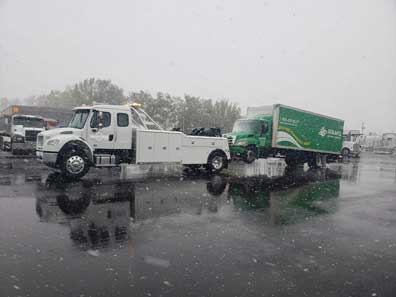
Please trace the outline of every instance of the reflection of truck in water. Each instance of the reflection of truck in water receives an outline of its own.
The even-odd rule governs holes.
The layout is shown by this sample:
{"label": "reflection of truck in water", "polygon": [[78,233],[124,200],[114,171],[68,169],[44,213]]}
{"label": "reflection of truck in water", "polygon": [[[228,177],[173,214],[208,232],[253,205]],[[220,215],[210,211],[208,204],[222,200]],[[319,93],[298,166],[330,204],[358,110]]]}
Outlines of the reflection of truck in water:
{"label": "reflection of truck in water", "polygon": [[191,166],[204,166],[212,172],[219,172],[227,166],[230,157],[227,139],[220,137],[192,136],[176,131],[165,131],[147,114],[142,110],[138,104],[132,104],[128,106],[108,105],[83,106],[74,109],[74,115],[68,127],[47,131],[39,134],[37,145],[37,156],[48,166],[60,170],[63,176],[72,179],[78,179],[85,175],[91,167],[116,167],[123,163],[132,164],[159,163],[176,163]]}
{"label": "reflection of truck in water", "polygon": [[215,213],[218,209],[218,204],[226,204],[218,200],[218,196],[224,192],[226,183],[220,176],[214,176],[209,180],[201,179],[190,180],[170,179],[163,183],[159,183],[155,180],[147,180],[143,182],[119,181],[85,180],[75,183],[65,183],[58,174],[51,174],[46,182],[39,184],[36,200],[36,211],[41,221],[70,225],[70,237],[79,248],[103,248],[124,242],[130,237],[129,226],[131,222],[137,223],[154,218],[185,213],[196,215],[206,213]]}
{"label": "reflection of truck in water", "polygon": [[[223,218],[234,219],[234,215],[244,216],[243,210],[260,210],[260,223],[275,224],[284,224],[300,222],[308,217],[333,212],[336,206],[336,198],[339,193],[339,179],[330,179],[320,170],[312,170],[307,173],[293,171],[280,178],[228,178],[217,175],[204,178],[200,177],[170,178],[160,182],[155,179],[130,181],[91,179],[87,178],[79,182],[65,183],[58,173],[50,175],[46,181],[39,183],[36,199],[36,211],[41,221],[63,224],[69,227],[71,240],[80,248],[103,248],[117,245],[129,239],[131,223],[137,224],[169,216],[214,216],[218,214]],[[236,208],[242,212],[235,212]]]}
{"label": "reflection of truck in water", "polygon": [[341,150],[343,129],[344,122],[338,119],[278,104],[273,106],[253,107],[249,107],[245,118],[237,120],[231,133],[225,134],[229,141],[232,156],[241,157],[249,164],[259,157],[268,157],[280,155],[285,156],[285,160],[288,165],[302,164],[306,162],[312,167],[318,167],[319,159],[326,160],[337,159]]}
{"label": "reflection of truck in water", "polygon": [[233,200],[234,206],[241,210],[259,210],[268,220],[271,224],[280,225],[300,222],[317,215],[335,212],[336,206],[336,199],[339,195],[339,178],[329,178],[321,172],[316,170],[305,172],[292,172],[281,178],[271,181],[269,180],[259,183],[253,179],[247,180],[230,180],[228,197]]}

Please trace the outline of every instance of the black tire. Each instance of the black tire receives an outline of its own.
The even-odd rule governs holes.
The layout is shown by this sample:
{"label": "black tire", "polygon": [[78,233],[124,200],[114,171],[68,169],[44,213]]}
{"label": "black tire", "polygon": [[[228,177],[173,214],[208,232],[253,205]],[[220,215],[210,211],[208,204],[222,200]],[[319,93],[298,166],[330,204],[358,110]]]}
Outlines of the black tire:
{"label": "black tire", "polygon": [[246,151],[243,157],[244,162],[248,163],[249,164],[254,162],[258,157],[258,152],[257,147],[252,145],[253,146],[248,146],[246,149]]}
{"label": "black tire", "polygon": [[315,169],[319,168],[319,164],[320,160],[319,159],[320,155],[315,154],[311,155],[308,159],[308,166],[313,169]]}
{"label": "black tire", "polygon": [[60,161],[60,168],[62,177],[68,180],[77,180],[81,178],[89,171],[90,163],[89,159],[85,152],[77,148],[73,148],[66,152],[62,157]]}
{"label": "black tire", "polygon": [[207,184],[207,190],[211,195],[216,196],[221,195],[225,191],[227,184],[227,180],[222,177],[223,176],[217,175],[213,175],[211,179]]}
{"label": "black tire", "polygon": [[350,150],[347,148],[343,148],[341,152],[342,157],[346,159],[347,158],[350,156]]}
{"label": "black tire", "polygon": [[215,173],[221,172],[223,169],[227,167],[228,161],[226,156],[224,152],[220,151],[215,151],[209,156],[207,166],[208,171]]}
{"label": "black tire", "polygon": [[20,155],[20,150],[13,149],[12,144],[11,147],[11,154],[14,155]]}
{"label": "black tire", "polygon": [[299,163],[299,161],[297,157],[293,156],[286,156],[285,161],[286,165],[289,167],[297,167]]}
{"label": "black tire", "polygon": [[79,198],[75,199],[70,199],[69,196],[65,194],[61,194],[56,197],[56,200],[59,207],[62,211],[63,212],[68,215],[73,215],[82,214],[87,209],[90,204],[91,201],[89,196],[85,195]]}

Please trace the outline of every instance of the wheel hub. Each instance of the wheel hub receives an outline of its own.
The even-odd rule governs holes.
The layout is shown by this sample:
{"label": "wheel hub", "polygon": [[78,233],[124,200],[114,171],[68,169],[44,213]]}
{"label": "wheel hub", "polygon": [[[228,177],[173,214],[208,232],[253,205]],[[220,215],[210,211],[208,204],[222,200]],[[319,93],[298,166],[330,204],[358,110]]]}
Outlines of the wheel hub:
{"label": "wheel hub", "polygon": [[85,164],[84,159],[79,156],[71,156],[66,162],[66,167],[69,172],[73,174],[78,174],[82,172],[84,170]]}
{"label": "wheel hub", "polygon": [[215,156],[212,160],[212,164],[213,168],[217,170],[221,168],[223,164],[223,158],[219,156]]}

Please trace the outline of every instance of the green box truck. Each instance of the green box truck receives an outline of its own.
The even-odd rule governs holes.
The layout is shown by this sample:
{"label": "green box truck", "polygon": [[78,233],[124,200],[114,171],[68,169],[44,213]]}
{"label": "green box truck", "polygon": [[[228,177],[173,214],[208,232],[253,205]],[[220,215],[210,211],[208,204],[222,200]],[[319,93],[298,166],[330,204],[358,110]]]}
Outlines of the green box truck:
{"label": "green box truck", "polygon": [[231,153],[233,157],[241,157],[249,164],[259,157],[269,157],[284,156],[285,160],[288,165],[296,165],[308,162],[310,167],[317,167],[320,161],[322,165],[328,160],[333,160],[338,158],[342,147],[343,137],[343,128],[344,124],[343,120],[279,104],[270,106],[252,107],[247,108],[247,116],[236,121],[232,132],[224,135],[228,138]]}

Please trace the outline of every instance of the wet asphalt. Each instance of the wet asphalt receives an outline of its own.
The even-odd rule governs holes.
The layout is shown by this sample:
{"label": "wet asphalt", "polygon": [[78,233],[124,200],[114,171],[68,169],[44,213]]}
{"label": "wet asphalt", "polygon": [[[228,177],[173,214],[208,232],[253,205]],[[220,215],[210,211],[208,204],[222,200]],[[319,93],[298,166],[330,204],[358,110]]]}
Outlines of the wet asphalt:
{"label": "wet asphalt", "polygon": [[210,176],[198,172],[131,178],[121,178],[118,170],[94,171],[80,182],[67,183],[31,158],[9,158],[3,152],[0,156],[0,296],[209,296],[396,296],[396,156],[384,156],[367,153],[357,160],[331,165],[331,170],[287,170],[283,176],[249,176],[227,174]]}

